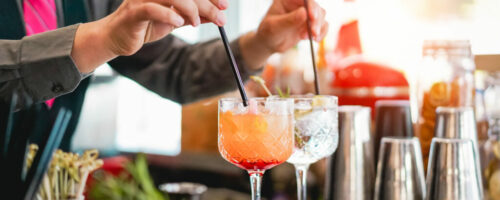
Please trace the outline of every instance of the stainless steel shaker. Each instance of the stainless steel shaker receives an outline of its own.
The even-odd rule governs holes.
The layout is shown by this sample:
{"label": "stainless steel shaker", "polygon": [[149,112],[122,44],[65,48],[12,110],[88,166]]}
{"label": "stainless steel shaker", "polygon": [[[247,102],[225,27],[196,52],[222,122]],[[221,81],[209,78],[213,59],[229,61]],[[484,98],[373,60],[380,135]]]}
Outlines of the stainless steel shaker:
{"label": "stainless steel shaker", "polygon": [[381,139],[384,137],[395,137],[393,136],[411,138],[414,136],[413,127],[411,116],[410,106],[410,102],[406,100],[378,100],[375,105],[375,127],[374,138],[373,142],[374,146],[375,160],[378,161],[378,153],[380,150]]}
{"label": "stainless steel shaker", "polygon": [[374,200],[421,200],[425,198],[426,191],[422,155],[419,141],[417,138],[397,137],[382,137],[380,152],[377,167],[377,175],[375,185]]}
{"label": "stainless steel shaker", "polygon": [[328,158],[327,174],[325,187],[325,199],[332,200],[372,200],[374,180],[374,172],[373,147],[371,143],[370,130],[370,108],[358,106],[339,106],[339,145],[337,150],[332,156]]}
{"label": "stainless steel shaker", "polygon": [[479,200],[483,199],[483,192],[480,183],[480,174],[478,174],[477,165],[473,162],[475,160],[472,141],[468,139],[458,139],[434,138],[432,141],[426,179],[427,189],[426,200]]}
{"label": "stainless steel shaker", "polygon": [[436,116],[435,137],[440,138],[470,139],[473,146],[473,152],[474,158],[467,161],[473,163],[477,166],[475,168],[479,177],[479,182],[477,183],[481,189],[481,197],[483,193],[482,191],[483,187],[481,169],[480,157],[478,145],[478,141],[476,125],[475,116],[474,112],[472,107],[438,107],[436,110]]}
{"label": "stainless steel shaker", "polygon": [[436,116],[435,137],[444,138],[470,139],[474,144],[477,148],[477,132],[474,112],[472,107],[438,107],[436,110]]}

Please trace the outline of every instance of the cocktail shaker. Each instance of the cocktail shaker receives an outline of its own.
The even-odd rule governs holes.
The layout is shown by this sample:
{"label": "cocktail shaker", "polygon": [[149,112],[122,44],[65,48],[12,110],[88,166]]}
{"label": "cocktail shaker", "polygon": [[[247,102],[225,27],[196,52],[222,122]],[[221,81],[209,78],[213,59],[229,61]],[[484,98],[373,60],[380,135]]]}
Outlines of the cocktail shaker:
{"label": "cocktail shaker", "polygon": [[473,144],[477,147],[477,132],[474,114],[473,107],[438,107],[436,110],[436,120],[435,137],[446,138],[468,139],[472,140]]}
{"label": "cocktail shaker", "polygon": [[421,200],[425,198],[426,191],[423,164],[421,150],[419,140],[416,138],[394,137],[384,137],[382,140],[377,169],[377,175],[375,185],[374,200]]}
{"label": "cocktail shaker", "polygon": [[370,137],[370,108],[358,106],[339,106],[339,145],[337,150],[332,156],[328,158],[327,174],[325,187],[325,199],[332,200],[359,200],[372,199],[374,179],[374,171],[373,148]]}
{"label": "cocktail shaker", "polygon": [[467,139],[471,140],[473,147],[473,152],[474,158],[468,161],[476,165],[475,169],[476,169],[480,180],[478,184],[481,189],[481,195],[482,193],[482,188],[483,188],[479,150],[475,117],[472,107],[438,107],[436,110],[436,116],[435,137],[443,138]]}
{"label": "cocktail shaker", "polygon": [[479,170],[477,169],[478,165],[474,162],[475,158],[472,141],[469,139],[458,139],[434,138],[432,141],[426,180],[427,188],[426,200],[479,200],[483,199],[483,190],[480,181],[480,174],[478,174]]}
{"label": "cocktail shaker", "polygon": [[382,137],[389,137],[393,136],[402,137],[412,138],[414,136],[410,108],[410,102],[406,100],[378,100],[375,105],[375,116],[376,114],[375,123],[375,128],[373,144],[374,144],[375,160],[378,160],[378,154],[381,141]]}

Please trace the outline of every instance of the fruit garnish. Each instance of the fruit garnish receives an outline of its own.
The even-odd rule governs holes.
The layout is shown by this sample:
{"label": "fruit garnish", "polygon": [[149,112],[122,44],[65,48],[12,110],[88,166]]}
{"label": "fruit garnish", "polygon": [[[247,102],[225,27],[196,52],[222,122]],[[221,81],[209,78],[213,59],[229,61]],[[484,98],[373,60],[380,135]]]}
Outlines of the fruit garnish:
{"label": "fruit garnish", "polygon": [[294,113],[295,119],[299,119],[311,113],[312,111],[312,107],[311,109],[305,110],[295,109]]}
{"label": "fruit garnish", "polygon": [[312,102],[312,106],[314,107],[318,106],[322,106],[327,105],[327,99],[320,95],[315,95],[313,98]]}
{"label": "fruit garnish", "polygon": [[268,124],[265,118],[264,118],[260,116],[256,115],[251,118],[252,122],[251,124],[255,131],[255,133],[267,133],[268,129]]}

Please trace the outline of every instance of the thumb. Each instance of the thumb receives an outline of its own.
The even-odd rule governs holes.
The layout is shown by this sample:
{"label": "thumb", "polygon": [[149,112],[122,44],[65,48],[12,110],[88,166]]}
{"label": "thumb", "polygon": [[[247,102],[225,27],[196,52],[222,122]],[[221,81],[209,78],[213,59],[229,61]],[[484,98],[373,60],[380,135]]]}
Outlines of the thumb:
{"label": "thumb", "polygon": [[305,23],[307,19],[307,15],[306,11],[304,7],[301,7],[291,12],[285,14],[274,16],[272,22],[273,20],[274,27],[276,27],[282,30],[285,29],[295,28],[300,26],[304,24]]}

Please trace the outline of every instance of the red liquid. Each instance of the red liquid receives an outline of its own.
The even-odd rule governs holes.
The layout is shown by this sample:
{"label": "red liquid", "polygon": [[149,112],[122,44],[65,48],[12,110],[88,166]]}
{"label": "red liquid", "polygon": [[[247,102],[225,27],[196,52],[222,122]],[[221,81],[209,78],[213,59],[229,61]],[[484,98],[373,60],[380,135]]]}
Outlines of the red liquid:
{"label": "red liquid", "polygon": [[244,160],[239,162],[232,161],[230,162],[241,168],[246,170],[255,171],[261,171],[269,169],[286,161],[276,161],[264,162],[266,161],[249,162]]}

